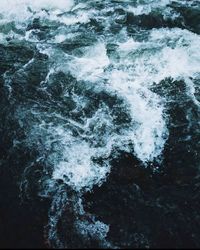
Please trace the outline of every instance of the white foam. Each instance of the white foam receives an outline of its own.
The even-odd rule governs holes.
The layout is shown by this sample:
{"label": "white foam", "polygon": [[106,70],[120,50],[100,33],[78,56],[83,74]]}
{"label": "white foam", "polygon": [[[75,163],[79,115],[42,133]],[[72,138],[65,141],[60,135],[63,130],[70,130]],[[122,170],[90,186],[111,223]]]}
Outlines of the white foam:
{"label": "white foam", "polygon": [[69,68],[72,74],[76,76],[78,80],[94,81],[99,80],[99,76],[100,78],[104,72],[105,68],[109,66],[109,60],[107,55],[106,48],[104,43],[99,43],[87,49],[85,49],[84,57],[80,57],[74,58],[69,66]]}
{"label": "white foam", "polygon": [[89,11],[82,10],[78,10],[75,14],[70,14],[70,13],[66,15],[62,15],[64,16],[58,18],[57,16],[52,17],[52,20],[55,20],[66,25],[74,25],[78,23],[82,23],[83,24],[89,22],[91,16],[93,11],[89,12]]}
{"label": "white foam", "polygon": [[[62,138],[61,146],[62,160],[55,163],[55,169],[53,173],[53,179],[61,179],[76,190],[79,191],[83,189],[88,189],[92,188],[94,184],[100,185],[105,179],[110,170],[110,167],[107,160],[102,163],[95,163],[94,160],[102,157],[105,158],[110,156],[111,152],[114,141],[110,139],[109,134],[100,132],[102,128],[106,126],[107,128],[112,127],[112,122],[108,117],[103,109],[97,111],[92,118],[86,119],[84,125],[78,123],[69,119],[68,120],[70,124],[74,127],[80,128],[85,133],[81,133],[79,138],[72,136],[69,132],[62,128],[57,128],[51,129],[51,135],[53,131],[53,133],[55,138],[60,137]],[[109,143],[112,141],[113,143]]]}
{"label": "white foam", "polygon": [[6,40],[6,36],[4,34],[0,33],[0,44],[6,44],[7,43]]}
{"label": "white foam", "polygon": [[120,45],[121,55],[121,62],[128,66],[126,70],[116,70],[112,72],[112,76],[110,79],[111,84],[123,94],[128,100],[132,107],[132,117],[141,125],[134,129],[133,135],[133,139],[135,146],[135,150],[140,159],[147,161],[156,157],[161,153],[167,136],[167,132],[163,115],[163,109],[160,98],[147,89],[154,83],[159,84],[161,80],[170,77],[174,79],[187,79],[189,76],[194,77],[199,72],[200,66],[200,56],[199,51],[200,37],[190,32],[179,29],[158,29],[152,31],[148,41],[138,44],[131,40]]}
{"label": "white foam", "polygon": [[[105,179],[110,170],[110,166],[107,160],[104,160],[99,163],[93,159],[105,158],[110,156],[114,140],[110,140],[109,134],[100,132],[104,127],[112,127],[112,122],[106,114],[105,110],[97,110],[97,113],[92,118],[86,119],[84,125],[70,119],[64,120],[70,125],[65,129],[62,125],[56,126],[43,122],[38,126],[34,126],[31,131],[29,144],[31,144],[40,140],[45,148],[45,150],[51,150],[53,144],[57,152],[49,153],[47,160],[53,167],[53,171],[52,178],[55,180],[63,180],[64,183],[71,186],[74,190],[79,191],[89,189],[91,189],[95,184],[100,185]],[[77,128],[81,130],[80,137],[74,137],[69,127]],[[40,113],[36,114],[40,117]]]}
{"label": "white foam", "polygon": [[85,237],[92,237],[97,239],[104,240],[106,237],[109,231],[109,226],[105,224],[104,223],[99,221],[95,221],[94,223],[90,223],[86,221],[77,221],[76,224],[77,229],[79,233]]}
{"label": "white foam", "polygon": [[15,20],[16,24],[17,25],[19,29],[23,28],[22,22],[25,26],[27,24],[27,20],[33,17],[34,16],[46,17],[47,15],[46,11],[43,10],[45,10],[50,11],[52,16],[63,12],[68,11],[72,8],[74,3],[73,0],[60,0],[56,1],[52,0],[15,0],[17,1],[9,0],[1,0],[0,3],[0,12],[2,16],[1,18],[5,21],[9,22]]}
{"label": "white foam", "polygon": [[1,0],[0,4],[1,12],[5,12],[9,11],[17,13],[21,10],[25,10],[29,7],[33,10],[41,10],[42,8],[46,8],[47,10],[54,9],[59,9],[67,11],[72,8],[74,3],[73,0],[60,0],[56,1],[52,0],[14,0],[16,1],[10,0]]}
{"label": "white foam", "polygon": [[[147,41],[139,43],[130,38],[125,43],[119,43],[119,47],[118,52],[120,57],[120,61],[110,61],[107,55],[104,43],[98,44],[86,50],[85,55],[81,58],[75,58],[72,62],[71,72],[75,75],[77,79],[92,81],[101,85],[104,78],[109,84],[107,88],[111,87],[110,91],[117,91],[126,101],[130,108],[132,118],[137,125],[130,129],[130,137],[135,145],[134,150],[138,157],[144,162],[150,161],[159,156],[163,149],[168,134],[163,111],[164,107],[164,99],[162,99],[148,89],[154,83],[158,83],[169,76],[175,79],[186,78],[195,75],[198,71],[200,67],[198,51],[199,37],[191,32],[178,29],[158,29],[152,31]],[[109,65],[113,65],[112,70],[105,70]]]}
{"label": "white foam", "polygon": [[[166,131],[165,122],[163,116],[163,110],[162,105],[159,104],[159,98],[142,85],[148,80],[147,75],[141,76],[144,72],[134,72],[134,68],[139,68],[139,65],[127,56],[129,52],[136,51],[141,44],[132,40],[129,40],[124,43],[119,45],[119,54],[121,57],[121,61],[116,63],[111,61],[110,60],[107,55],[105,45],[104,43],[99,43],[86,50],[83,57],[72,60],[70,65],[68,68],[75,77],[80,80],[92,81],[100,87],[103,80],[105,80],[110,84],[105,86],[109,91],[113,92],[117,91],[118,94],[124,98],[130,109],[132,118],[135,123],[137,123],[137,126],[130,127],[129,136],[135,146],[134,149],[134,153],[144,162],[152,160],[160,154],[163,148],[166,137]],[[119,134],[118,141],[121,141],[121,145],[124,145],[124,137]],[[109,65],[113,65],[114,69],[105,71]],[[119,69],[123,66],[123,70]],[[127,139],[127,132],[125,136]],[[133,74],[137,73],[137,75]]]}
{"label": "white foam", "polygon": [[61,42],[65,41],[66,37],[67,36],[63,34],[60,34],[56,35],[54,42],[55,41],[57,43],[63,43]]}
{"label": "white foam", "polygon": [[135,7],[129,5],[127,10],[137,16],[137,15],[141,15],[143,14],[147,15],[153,11],[159,9],[167,8],[165,7],[172,1],[168,0],[158,0],[154,1],[150,0],[146,0],[148,1],[143,1]]}
{"label": "white foam", "polygon": [[154,43],[158,42],[162,46],[160,51],[157,52],[157,57],[152,61],[152,65],[154,66],[160,57],[160,66],[161,67],[157,66],[161,74],[157,76],[156,82],[161,81],[161,78],[170,77],[170,76],[175,79],[180,77],[185,78],[183,77],[193,76],[199,72],[200,64],[200,55],[199,51],[200,37],[193,33],[186,30],[182,30],[177,28],[173,29],[161,29],[152,31],[150,41]]}
{"label": "white foam", "polygon": [[105,178],[109,170],[107,164],[100,166],[99,164],[95,164],[91,159],[96,156],[96,152],[98,149],[93,148],[86,142],[82,140],[76,140],[68,137],[67,145],[65,147],[65,151],[63,151],[63,160],[55,167],[55,171],[53,173],[53,179],[62,179],[65,183],[69,185],[78,191],[85,187],[90,189],[94,184],[99,184],[101,180]]}

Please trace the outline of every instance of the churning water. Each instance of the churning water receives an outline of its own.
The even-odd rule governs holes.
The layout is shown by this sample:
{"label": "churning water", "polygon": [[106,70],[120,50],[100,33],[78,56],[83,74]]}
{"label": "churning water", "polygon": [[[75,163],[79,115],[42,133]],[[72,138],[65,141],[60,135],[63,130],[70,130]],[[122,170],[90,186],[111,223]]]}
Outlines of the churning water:
{"label": "churning water", "polygon": [[[8,245],[29,246],[37,245],[56,248],[75,248],[79,247],[120,248],[172,246],[200,246],[199,150],[199,90],[200,68],[200,1],[168,0],[153,1],[149,0],[19,0],[0,0],[0,74],[1,116],[0,135],[1,208],[0,221],[2,230],[0,246]],[[10,236],[10,243],[6,242],[3,235]],[[1,219],[5,213],[7,219]]]}

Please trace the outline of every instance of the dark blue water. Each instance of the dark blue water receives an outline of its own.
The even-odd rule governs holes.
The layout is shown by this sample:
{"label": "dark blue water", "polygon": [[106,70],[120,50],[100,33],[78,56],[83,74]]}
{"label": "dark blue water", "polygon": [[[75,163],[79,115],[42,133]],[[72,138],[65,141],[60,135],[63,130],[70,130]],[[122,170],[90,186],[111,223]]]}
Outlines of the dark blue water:
{"label": "dark blue water", "polygon": [[28,0],[1,0],[0,7],[0,179],[0,248],[120,248],[198,248],[200,244],[200,195],[199,150],[200,128],[199,123],[200,35],[200,1],[165,0],[159,1],[146,0],[142,1],[116,1],[112,0],[98,1],[65,0],[51,1],[43,0],[32,3]]}

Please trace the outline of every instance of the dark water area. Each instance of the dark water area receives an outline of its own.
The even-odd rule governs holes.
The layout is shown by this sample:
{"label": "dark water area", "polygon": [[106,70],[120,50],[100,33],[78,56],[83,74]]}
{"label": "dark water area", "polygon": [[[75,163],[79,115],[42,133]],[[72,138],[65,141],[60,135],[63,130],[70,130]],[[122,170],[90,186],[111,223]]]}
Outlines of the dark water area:
{"label": "dark water area", "polygon": [[13,2],[9,0],[1,0],[0,7],[0,248],[117,248],[121,249],[146,248],[200,248],[200,174],[199,170],[200,154],[200,105],[200,1],[164,0],[160,1],[142,0],[134,1],[126,0],[84,1],[58,0],[58,2],[42,0],[32,4],[29,0]]}

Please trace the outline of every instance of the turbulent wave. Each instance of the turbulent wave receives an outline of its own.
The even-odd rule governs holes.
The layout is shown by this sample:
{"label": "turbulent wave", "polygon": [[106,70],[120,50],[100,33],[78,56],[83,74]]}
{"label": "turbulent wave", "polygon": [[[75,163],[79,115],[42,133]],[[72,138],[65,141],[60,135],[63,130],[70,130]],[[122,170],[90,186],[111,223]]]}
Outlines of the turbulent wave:
{"label": "turbulent wave", "polygon": [[[90,208],[91,203],[98,207],[91,197],[86,198],[92,194],[96,201],[95,191],[105,187],[105,197],[113,188],[117,190],[124,178],[121,171],[126,171],[126,160],[122,161],[122,170],[118,163],[124,156],[132,159],[131,168],[144,169],[139,171],[152,171],[151,176],[158,173],[164,168],[171,169],[169,164],[182,165],[186,159],[180,155],[189,153],[188,157],[192,157],[190,153],[194,154],[191,166],[197,170],[198,154],[198,137],[200,57],[199,16],[199,1],[172,1],[168,0],[156,1],[107,0],[103,1],[59,0],[55,1],[45,0],[36,1],[22,0],[0,0],[0,47],[1,63],[1,113],[2,154],[1,169],[9,160],[13,164],[12,169],[19,165],[21,193],[34,200],[35,195],[49,201],[48,210],[48,221],[44,230],[48,244],[52,247],[90,247],[94,246],[110,248],[115,247],[148,247],[154,244],[150,235],[111,220],[98,213],[98,209]],[[135,173],[128,169],[126,184],[131,181],[134,191]],[[118,223],[122,226],[121,234],[117,238],[114,227],[118,228]],[[17,155],[17,162],[12,162],[8,156],[10,154]],[[135,201],[130,199],[130,206],[134,206]],[[188,144],[187,149],[179,142]],[[119,196],[125,196],[120,190]],[[178,158],[173,158],[174,153]]]}

